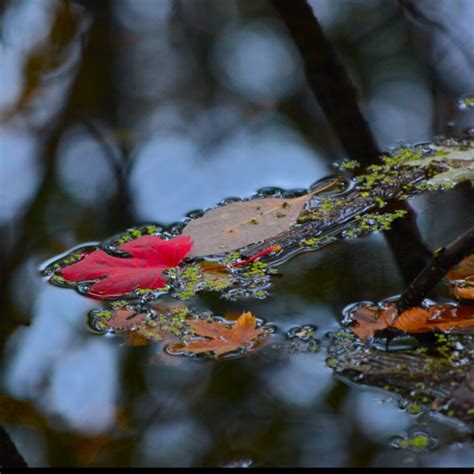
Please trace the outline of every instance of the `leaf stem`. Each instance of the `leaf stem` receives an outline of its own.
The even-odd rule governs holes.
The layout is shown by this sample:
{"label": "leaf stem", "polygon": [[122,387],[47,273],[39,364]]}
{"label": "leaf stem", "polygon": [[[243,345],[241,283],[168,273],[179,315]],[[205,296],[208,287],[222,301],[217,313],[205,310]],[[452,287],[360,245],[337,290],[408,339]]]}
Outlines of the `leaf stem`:
{"label": "leaf stem", "polygon": [[282,247],[279,245],[275,245],[270,247],[245,260],[229,265],[221,265],[212,267],[208,267],[203,270],[205,271],[210,271],[231,268],[245,265],[254,261],[270,253],[279,251]]}

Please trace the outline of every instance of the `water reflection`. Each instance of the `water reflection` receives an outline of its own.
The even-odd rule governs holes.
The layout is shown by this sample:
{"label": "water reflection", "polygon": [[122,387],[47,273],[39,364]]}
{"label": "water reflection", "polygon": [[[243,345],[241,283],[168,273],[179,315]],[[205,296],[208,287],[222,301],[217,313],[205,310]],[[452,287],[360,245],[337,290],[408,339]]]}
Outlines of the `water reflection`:
{"label": "water reflection", "polygon": [[85,130],[78,127],[66,131],[58,146],[56,159],[58,180],[64,193],[85,206],[92,205],[99,200],[106,200],[115,194],[117,185],[113,168],[109,156],[105,155],[103,147]]}
{"label": "water reflection", "polygon": [[[213,53],[213,65],[216,69],[216,74],[218,79],[224,87],[229,87],[254,101],[261,102],[273,101],[281,99],[295,91],[302,82],[302,72],[298,57],[288,39],[270,23],[257,22],[244,25],[227,28],[222,36],[218,38]],[[249,68],[249,63],[255,66]]]}
{"label": "water reflection", "polygon": [[79,336],[84,329],[82,320],[84,312],[93,307],[93,303],[81,298],[68,298],[65,293],[49,288],[43,288],[34,306],[35,317],[32,328],[22,328],[17,330],[10,340],[7,349],[10,356],[5,380],[9,393],[17,397],[35,400],[35,404],[51,416],[57,416],[70,427],[89,434],[104,432],[115,423],[116,401],[118,386],[117,372],[118,354],[111,344],[99,339],[87,340]]}
{"label": "water reflection", "polygon": [[[343,158],[305,82],[299,56],[267,1],[179,0],[23,1],[9,0],[1,14],[0,67],[0,227],[6,231],[0,249],[2,316],[9,321],[2,324],[2,393],[28,401],[48,420],[48,428],[6,426],[30,465],[185,466],[219,465],[233,459],[252,459],[252,465],[342,466],[347,465],[473,465],[472,448],[459,428],[426,420],[426,427],[441,441],[437,451],[423,454],[403,453],[390,448],[387,437],[403,435],[419,423],[379,393],[358,390],[337,381],[324,363],[324,353],[283,356],[268,352],[247,359],[204,364],[161,355],[156,365],[156,347],[124,347],[120,338],[101,338],[87,332],[85,313],[97,305],[81,296],[42,284],[35,274],[37,262],[83,241],[99,240],[133,224],[149,220],[168,223],[181,219],[189,210],[209,207],[230,196],[250,197],[259,187],[276,186],[288,189],[306,187],[331,171],[331,163]],[[459,95],[472,94],[472,2],[412,2],[421,12],[409,26],[396,2],[377,0],[310,0],[315,11],[360,90],[362,102],[381,147],[391,147],[399,141],[425,141],[446,130],[446,121],[455,119],[457,131],[472,123],[472,111],[460,113],[452,107]],[[355,300],[382,298],[402,290],[401,276],[381,236],[376,236],[301,256],[287,264],[270,300],[228,304],[204,296],[194,303],[219,313],[248,310],[286,329],[303,324],[317,324],[319,337],[336,326],[340,308]],[[421,231],[435,247],[451,240],[473,215],[472,192],[466,189],[415,199]],[[66,435],[93,442],[97,433],[110,437],[109,444],[102,439],[97,458],[86,459],[62,442]],[[31,326],[19,327],[14,321],[31,321]]]}
{"label": "water reflection", "polygon": [[[6,224],[13,220],[22,211],[24,207],[33,197],[40,180],[39,173],[39,168],[37,160],[38,144],[37,140],[29,134],[6,127],[0,130],[1,169],[0,180],[0,224]],[[19,188],[16,178],[22,176],[22,186]]]}
{"label": "water reflection", "polygon": [[[271,117],[254,127],[247,127],[231,136],[217,147],[212,154],[204,156],[200,153],[196,143],[187,134],[159,135],[149,142],[138,152],[131,179],[132,192],[135,197],[135,207],[140,219],[168,223],[178,220],[191,209],[207,208],[232,195],[244,197],[252,195],[259,188],[271,182],[272,185],[290,189],[296,187],[308,187],[314,180],[314,176],[321,176],[328,173],[328,166],[318,162],[316,153],[305,144],[301,137],[287,126],[278,122],[278,117]],[[184,176],[192,176],[192,180],[182,184]],[[291,160],[291,168],[287,167]],[[147,178],[153,176],[153,181]]]}

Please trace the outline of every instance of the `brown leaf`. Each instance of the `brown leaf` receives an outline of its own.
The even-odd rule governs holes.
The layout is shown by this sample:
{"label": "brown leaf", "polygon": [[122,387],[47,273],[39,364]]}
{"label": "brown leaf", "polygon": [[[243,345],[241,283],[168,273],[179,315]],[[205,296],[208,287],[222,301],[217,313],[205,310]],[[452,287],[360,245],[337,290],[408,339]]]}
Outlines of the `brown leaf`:
{"label": "brown leaf", "polygon": [[354,332],[359,338],[364,340],[372,336],[375,332],[383,329],[394,328],[411,334],[416,333],[432,332],[436,330],[444,332],[459,329],[474,327],[474,307],[466,306],[437,305],[426,309],[418,307],[410,308],[397,317],[397,312],[395,304],[391,304],[381,311],[377,306],[367,305],[358,307],[351,315],[352,319],[355,321]]}
{"label": "brown leaf", "polygon": [[204,340],[195,340],[188,343],[184,349],[187,352],[201,353],[211,351],[217,356],[233,351],[245,344],[252,341],[263,333],[263,329],[256,327],[256,319],[250,312],[246,312],[239,317],[232,328],[227,324],[215,321],[211,322],[207,322],[202,320],[194,320],[188,322],[197,336],[205,337],[210,339]]}
{"label": "brown leaf", "polygon": [[473,284],[468,286],[454,286],[452,290],[454,296],[459,299],[474,299],[474,281]]}
{"label": "brown leaf", "polygon": [[263,330],[256,327],[256,320],[251,312],[246,312],[241,315],[237,320],[235,326],[230,334],[230,338],[243,344],[255,338],[263,332]]}
{"label": "brown leaf", "polygon": [[289,229],[291,225],[295,223],[305,204],[313,195],[334,186],[335,180],[325,185],[313,192],[293,199],[286,199],[270,197],[236,202],[210,210],[201,217],[190,222],[184,227],[182,234],[192,237],[194,245],[187,257],[198,257],[232,251],[263,240],[271,238]]}
{"label": "brown leaf", "polygon": [[364,340],[373,336],[375,332],[389,328],[393,322],[397,314],[396,306],[394,304],[390,304],[382,309],[377,306],[362,305],[355,309],[351,316],[355,323],[353,331],[359,338]]}
{"label": "brown leaf", "polygon": [[121,307],[123,308],[118,308],[112,311],[110,319],[101,318],[101,321],[105,327],[113,330],[118,331],[124,330],[130,328],[139,324],[144,320],[147,315],[146,312],[138,312],[131,307]]}
{"label": "brown leaf", "polygon": [[411,333],[429,332],[434,330],[445,331],[474,327],[474,307],[464,306],[436,305],[426,310],[419,308],[415,308],[408,310],[401,314],[399,318],[394,323],[393,327]]}
{"label": "brown leaf", "polygon": [[428,328],[428,321],[430,317],[430,312],[422,308],[418,307],[414,307],[407,310],[402,313],[395,321],[393,325],[395,328],[403,331],[409,333],[428,332],[433,330],[432,328]]}
{"label": "brown leaf", "polygon": [[472,254],[467,257],[463,259],[460,263],[448,272],[447,275],[448,279],[452,281],[459,280],[463,280],[470,276],[474,276],[474,254]]}
{"label": "brown leaf", "polygon": [[455,297],[459,299],[474,299],[474,253],[463,260],[455,267],[447,273],[447,278],[451,281],[452,287],[452,292]]}

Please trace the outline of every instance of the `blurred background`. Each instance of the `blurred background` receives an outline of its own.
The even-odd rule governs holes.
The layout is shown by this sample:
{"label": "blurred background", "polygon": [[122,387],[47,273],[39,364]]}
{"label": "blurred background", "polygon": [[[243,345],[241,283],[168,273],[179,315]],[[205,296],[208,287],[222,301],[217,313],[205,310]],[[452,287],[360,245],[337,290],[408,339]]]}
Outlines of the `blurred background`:
{"label": "blurred background", "polygon": [[[138,223],[173,224],[193,210],[207,208],[230,196],[249,197],[262,187],[304,188],[336,170],[333,165],[346,157],[306,82],[300,55],[269,0],[3,0],[0,5],[0,159],[1,379],[0,419],[30,465],[191,466],[241,464],[319,466],[392,465],[474,465],[474,452],[462,429],[430,418],[421,421],[405,412],[387,394],[356,389],[334,378],[324,362],[324,353],[267,356],[205,364],[163,356],[160,363],[149,364],[158,347],[124,347],[119,337],[100,337],[88,331],[85,314],[97,304],[70,291],[51,287],[39,278],[38,267],[43,261],[80,243],[100,240]],[[380,148],[431,141],[438,135],[459,136],[473,133],[474,111],[460,111],[456,101],[474,92],[474,0],[310,0],[310,4],[360,92],[360,103]],[[404,289],[397,266],[381,235],[299,256],[284,269],[285,282],[276,284],[275,296],[264,302],[224,303],[205,295],[193,303],[220,313],[249,309],[284,329],[303,323],[317,324],[321,334],[337,327],[338,314],[346,304],[363,299],[377,300]],[[421,233],[432,249],[455,238],[474,216],[472,190],[465,188],[413,199]],[[437,442],[429,454],[403,453],[390,446],[390,440],[417,428],[426,430]]]}

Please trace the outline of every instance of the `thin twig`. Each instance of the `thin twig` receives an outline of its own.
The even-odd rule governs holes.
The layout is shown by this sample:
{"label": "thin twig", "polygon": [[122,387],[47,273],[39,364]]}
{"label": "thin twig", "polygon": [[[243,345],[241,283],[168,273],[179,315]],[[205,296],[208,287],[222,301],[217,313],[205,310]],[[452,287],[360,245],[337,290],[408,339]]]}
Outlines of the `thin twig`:
{"label": "thin twig", "polygon": [[439,249],[434,252],[431,262],[422,270],[401,296],[397,304],[399,312],[402,312],[410,307],[419,306],[430,292],[434,288],[450,269],[461,261],[461,260],[474,251],[474,226],[473,226],[447,246]]}

